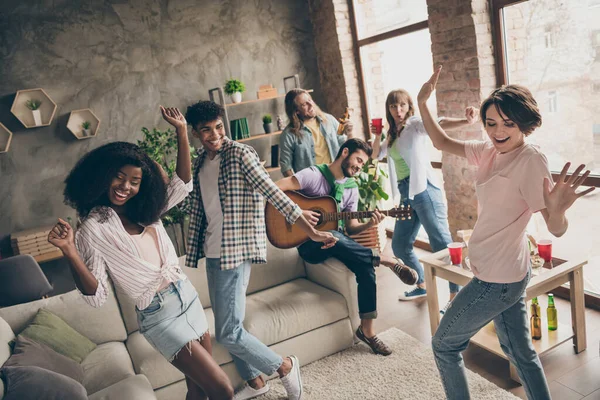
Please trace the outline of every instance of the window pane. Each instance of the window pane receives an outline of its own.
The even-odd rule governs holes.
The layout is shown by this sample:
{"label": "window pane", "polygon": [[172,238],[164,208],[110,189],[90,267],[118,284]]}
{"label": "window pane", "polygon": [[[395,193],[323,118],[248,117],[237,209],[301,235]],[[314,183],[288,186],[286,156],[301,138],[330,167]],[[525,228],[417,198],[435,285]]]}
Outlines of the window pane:
{"label": "window pane", "polygon": [[[560,171],[567,160],[576,165],[583,163],[596,174],[600,174],[600,74],[600,8],[596,0],[531,0],[504,8],[504,17],[508,78],[509,83],[522,84],[531,90],[542,112],[543,124],[527,140],[539,145],[547,156],[552,170]],[[545,222],[539,213],[535,215],[530,229],[536,238],[551,238],[554,243],[554,255],[568,259],[582,257],[590,262],[584,269],[585,289],[600,295],[600,207],[600,189],[593,193],[578,200],[568,212],[569,228],[566,234],[560,238],[555,238],[547,231]]]}
{"label": "window pane", "polygon": [[426,0],[353,0],[358,30],[358,38],[361,39],[427,20],[427,7]]}
{"label": "window pane", "polygon": [[[384,130],[388,130],[385,120],[385,102],[387,94],[394,89],[405,89],[411,96],[414,102],[423,83],[429,79],[433,71],[430,35],[428,29],[422,30],[365,46],[360,47],[362,65],[365,82],[369,114],[369,118],[384,118]],[[431,161],[441,161],[441,153],[430,143]],[[437,111],[435,92],[428,104],[434,115]],[[407,61],[406,53],[399,49],[410,49],[410,60]],[[418,109],[415,102],[416,113],[418,116]]]}
{"label": "window pane", "polygon": [[574,164],[585,163],[594,174],[600,174],[600,140],[597,127],[600,123],[600,30],[600,8],[588,0],[531,0],[504,8],[504,17],[508,78],[509,83],[522,84],[531,90],[541,110],[543,119],[542,127],[536,130],[528,140],[541,146],[548,158],[552,171],[560,171],[567,160]]}

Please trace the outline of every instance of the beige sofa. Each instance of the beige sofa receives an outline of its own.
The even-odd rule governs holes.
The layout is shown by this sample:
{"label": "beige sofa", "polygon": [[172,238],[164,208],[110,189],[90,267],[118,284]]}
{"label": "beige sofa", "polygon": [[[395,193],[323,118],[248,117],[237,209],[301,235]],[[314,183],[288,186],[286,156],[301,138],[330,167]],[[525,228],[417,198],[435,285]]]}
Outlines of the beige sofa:
{"label": "beige sofa", "polygon": [[[246,328],[276,352],[283,355],[296,354],[304,365],[347,348],[354,344],[354,332],[359,324],[356,291],[356,282],[353,274],[337,260],[331,259],[322,264],[308,264],[301,259],[295,249],[283,250],[268,246],[268,264],[253,266],[247,299]],[[139,332],[133,303],[119,292],[111,296],[103,307],[95,309],[86,304],[75,290],[63,295],[6,308],[0,309],[0,366],[9,356],[7,343],[26,326],[40,308],[46,308],[60,317],[99,346],[81,363],[84,369],[84,384],[92,400],[144,400],[154,398],[169,400],[184,399],[186,391],[184,376],[164,359],[145,339]],[[214,321],[207,288],[204,260],[200,260],[198,269],[184,269],[197,290],[213,333]],[[242,383],[228,352],[213,339],[213,355],[236,386]],[[0,386],[0,400],[4,391]]]}

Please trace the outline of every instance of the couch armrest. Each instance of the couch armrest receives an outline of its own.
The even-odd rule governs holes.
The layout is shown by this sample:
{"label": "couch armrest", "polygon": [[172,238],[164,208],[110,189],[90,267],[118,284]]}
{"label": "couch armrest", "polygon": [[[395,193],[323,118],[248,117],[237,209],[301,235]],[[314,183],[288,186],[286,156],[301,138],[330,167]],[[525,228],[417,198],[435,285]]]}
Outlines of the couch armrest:
{"label": "couch armrest", "polygon": [[357,329],[360,323],[358,307],[357,286],[356,279],[354,273],[347,268],[342,262],[334,258],[329,258],[322,263],[316,264],[312,264],[305,262],[307,278],[311,281],[327,288],[340,294],[345,298],[353,331]]}

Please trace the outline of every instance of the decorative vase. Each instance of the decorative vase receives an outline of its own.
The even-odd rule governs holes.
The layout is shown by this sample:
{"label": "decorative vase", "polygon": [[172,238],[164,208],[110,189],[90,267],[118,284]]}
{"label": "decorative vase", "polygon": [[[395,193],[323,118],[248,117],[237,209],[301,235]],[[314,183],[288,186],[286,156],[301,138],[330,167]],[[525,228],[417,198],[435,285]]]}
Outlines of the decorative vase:
{"label": "decorative vase", "polygon": [[283,119],[281,115],[278,115],[277,118],[277,126],[279,131],[280,131],[284,130],[285,126],[284,125]]}
{"label": "decorative vase", "polygon": [[35,126],[39,126],[42,125],[41,113],[39,109],[35,110],[32,110],[32,113],[34,121]]}
{"label": "decorative vase", "polygon": [[269,124],[263,124],[264,129],[265,133],[269,133],[273,132],[273,124],[271,123],[267,123]]}
{"label": "decorative vase", "polygon": [[87,137],[87,136],[91,136],[91,131],[88,127],[88,129],[82,129],[82,136]]}
{"label": "decorative vase", "polygon": [[232,102],[235,103],[240,103],[242,100],[242,93],[240,92],[234,92],[230,97]]}

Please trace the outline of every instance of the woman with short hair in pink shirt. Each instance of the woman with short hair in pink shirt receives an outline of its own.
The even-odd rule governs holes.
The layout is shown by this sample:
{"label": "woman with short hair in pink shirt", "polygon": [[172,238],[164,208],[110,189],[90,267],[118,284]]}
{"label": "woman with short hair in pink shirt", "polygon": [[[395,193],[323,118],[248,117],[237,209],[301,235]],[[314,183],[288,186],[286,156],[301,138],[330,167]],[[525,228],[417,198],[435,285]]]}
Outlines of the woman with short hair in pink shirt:
{"label": "woman with short hair in pink shirt", "polygon": [[490,141],[461,141],[448,136],[432,116],[426,102],[435,88],[441,69],[441,65],[423,86],[418,96],[418,104],[425,127],[437,149],[465,158],[478,168],[476,176],[476,191],[479,204],[478,218],[469,243],[470,262],[475,277],[457,295],[444,315],[432,341],[434,355],[447,398],[464,400],[470,398],[462,355],[471,337],[493,320],[502,349],[515,367],[529,399],[550,399],[548,386],[540,360],[531,342],[525,298],[525,290],[531,276],[529,252],[525,232],[527,224],[535,211],[542,214],[551,233],[559,238],[566,232],[568,225],[565,213],[579,197],[591,192],[594,188],[576,192],[591,171],[580,174],[586,166],[580,165],[571,176],[567,177],[570,162],[565,165],[556,184],[552,186],[552,178],[546,157],[537,147],[526,143],[525,138],[541,125],[541,116],[536,102],[529,90],[519,85],[510,85],[494,90],[480,107],[480,116]]}

